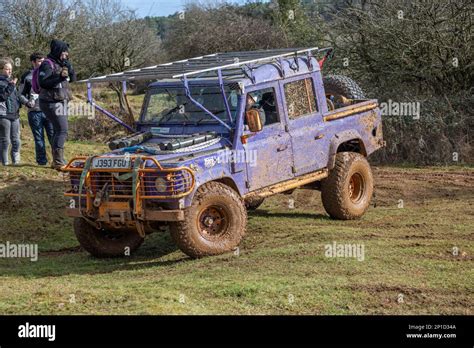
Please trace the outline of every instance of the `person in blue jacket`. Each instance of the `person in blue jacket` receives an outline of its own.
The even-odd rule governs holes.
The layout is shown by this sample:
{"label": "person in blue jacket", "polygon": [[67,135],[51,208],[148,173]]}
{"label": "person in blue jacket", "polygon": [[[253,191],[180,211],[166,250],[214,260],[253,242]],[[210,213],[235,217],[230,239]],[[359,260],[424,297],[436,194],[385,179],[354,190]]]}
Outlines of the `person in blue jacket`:
{"label": "person in blue jacket", "polygon": [[34,69],[38,69],[44,60],[44,55],[39,52],[33,52],[30,56],[32,67],[23,74],[20,79],[20,103],[26,105],[28,112],[28,121],[34,138],[35,146],[36,161],[38,165],[42,166],[46,165],[48,160],[46,154],[46,143],[44,133],[46,132],[47,137],[52,147],[53,141],[53,125],[46,117],[44,113],[40,110],[39,103],[39,96],[33,89],[32,81]]}

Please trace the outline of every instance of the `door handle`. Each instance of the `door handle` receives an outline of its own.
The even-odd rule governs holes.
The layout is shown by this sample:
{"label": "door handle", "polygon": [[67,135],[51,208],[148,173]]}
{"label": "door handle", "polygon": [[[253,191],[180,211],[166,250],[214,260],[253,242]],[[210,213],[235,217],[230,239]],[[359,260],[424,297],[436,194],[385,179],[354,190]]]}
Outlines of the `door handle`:
{"label": "door handle", "polygon": [[280,152],[286,150],[288,147],[288,145],[282,145],[277,148],[277,152]]}
{"label": "door handle", "polygon": [[315,136],[314,140],[318,140],[324,138],[324,134],[319,134]]}

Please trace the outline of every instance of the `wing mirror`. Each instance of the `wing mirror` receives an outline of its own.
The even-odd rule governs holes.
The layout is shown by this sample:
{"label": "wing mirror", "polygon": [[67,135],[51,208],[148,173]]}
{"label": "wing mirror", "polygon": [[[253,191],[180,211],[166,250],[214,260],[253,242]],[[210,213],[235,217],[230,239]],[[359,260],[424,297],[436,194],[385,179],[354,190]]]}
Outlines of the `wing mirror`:
{"label": "wing mirror", "polygon": [[262,124],[259,111],[256,109],[251,109],[246,112],[246,114],[247,124],[251,132],[257,132],[261,131],[263,127]]}

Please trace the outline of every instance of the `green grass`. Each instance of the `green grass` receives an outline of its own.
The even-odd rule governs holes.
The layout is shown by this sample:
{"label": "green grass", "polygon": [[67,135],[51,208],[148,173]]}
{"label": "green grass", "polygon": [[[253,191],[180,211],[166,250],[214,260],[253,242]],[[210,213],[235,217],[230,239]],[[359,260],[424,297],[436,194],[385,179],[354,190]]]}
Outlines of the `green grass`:
{"label": "green grass", "polygon": [[[132,257],[98,261],[79,249],[72,230],[71,221],[62,214],[65,200],[62,196],[63,185],[61,175],[50,169],[28,166],[0,168],[0,242],[38,243],[40,251],[38,262],[21,259],[0,259],[0,314],[376,314],[473,314],[474,269],[473,265],[474,243],[474,169],[460,167],[420,169],[383,167],[374,169],[377,186],[374,204],[361,221],[335,221],[327,217],[321,204],[319,193],[306,190],[295,191],[291,196],[279,195],[266,200],[262,207],[249,215],[249,227],[238,256],[232,253],[192,261],[175,247],[167,233],[158,233],[148,236],[143,246]],[[324,246],[333,242],[364,244],[365,260],[325,257]],[[69,157],[76,153],[99,153],[105,149],[105,145],[69,142],[66,149]],[[23,159],[25,163],[33,163],[33,145],[28,128],[23,128]],[[288,198],[295,199],[295,209],[288,209]],[[459,247],[459,255],[453,255],[452,247]],[[398,208],[399,200],[403,200],[403,208]],[[397,301],[401,293],[404,302]]]}

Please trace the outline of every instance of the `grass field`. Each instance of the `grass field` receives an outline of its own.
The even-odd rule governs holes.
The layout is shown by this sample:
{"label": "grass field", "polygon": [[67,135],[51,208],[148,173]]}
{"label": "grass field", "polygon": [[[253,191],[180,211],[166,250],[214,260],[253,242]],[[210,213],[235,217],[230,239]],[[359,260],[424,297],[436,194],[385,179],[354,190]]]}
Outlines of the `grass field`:
{"label": "grass field", "polygon": [[[175,247],[167,233],[150,235],[136,254],[124,259],[96,260],[80,249],[72,231],[71,220],[65,217],[61,175],[50,169],[26,165],[18,167],[0,167],[0,243],[38,243],[40,252],[38,261],[0,258],[0,314],[376,314],[474,314],[474,169],[459,167],[426,168],[378,167],[373,169],[376,182],[376,194],[373,205],[363,219],[358,221],[336,221],[328,218],[321,205],[319,192],[306,190],[295,191],[292,195],[278,195],[267,200],[256,212],[250,213],[248,232],[238,255],[233,253],[196,260],[190,259]],[[331,258],[325,256],[325,244],[362,244],[366,255],[362,261],[352,258]],[[68,155],[98,153],[105,149],[104,145],[69,142],[67,146]],[[29,130],[26,126],[23,130],[23,163],[33,163],[33,145]]]}

